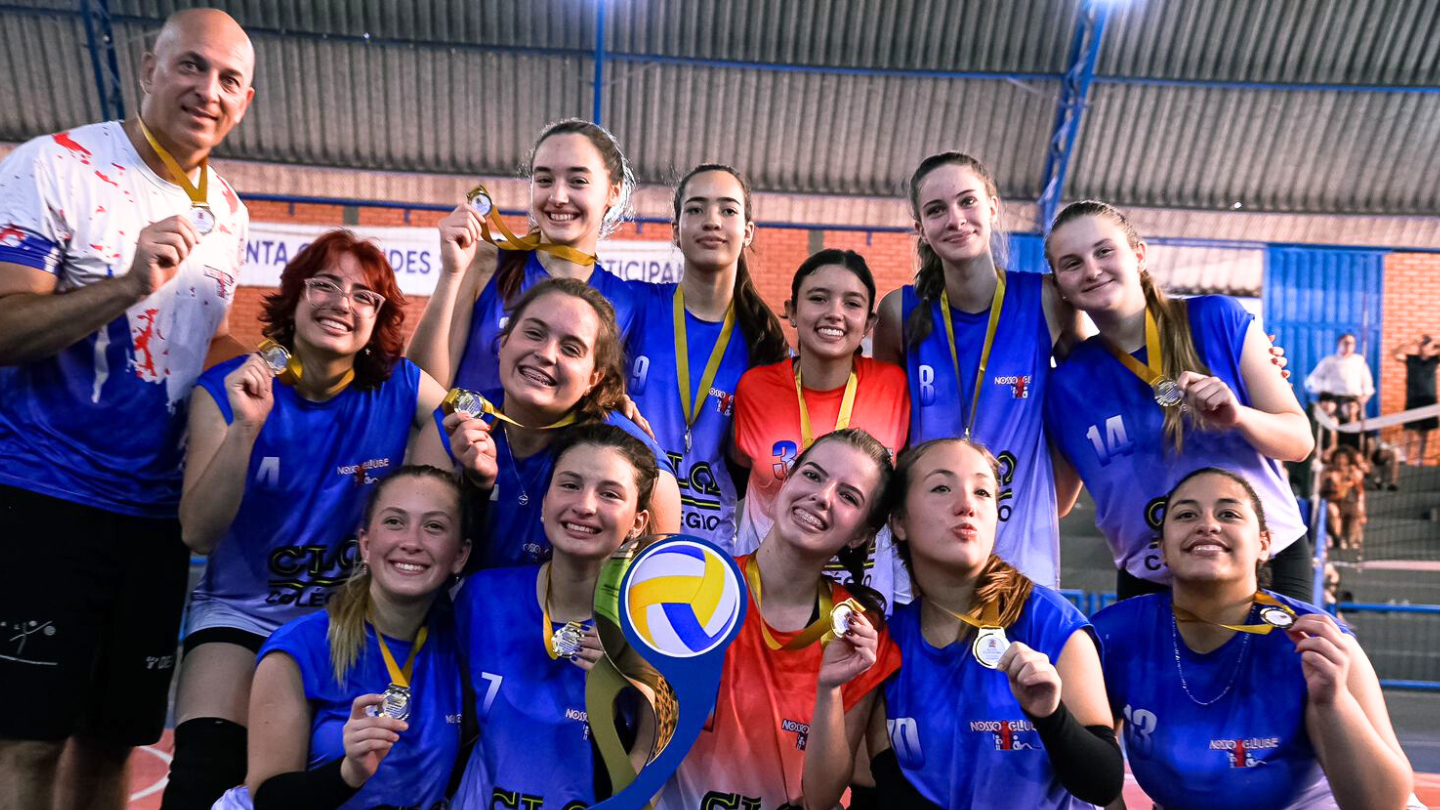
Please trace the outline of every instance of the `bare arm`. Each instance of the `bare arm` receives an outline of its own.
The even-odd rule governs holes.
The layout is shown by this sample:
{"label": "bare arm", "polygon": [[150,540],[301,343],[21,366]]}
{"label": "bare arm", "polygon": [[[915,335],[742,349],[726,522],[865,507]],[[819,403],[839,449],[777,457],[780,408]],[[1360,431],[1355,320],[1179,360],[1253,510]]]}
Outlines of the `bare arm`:
{"label": "bare arm", "polygon": [[200,237],[186,217],[175,216],[152,224],[140,231],[135,256],[127,274],[56,294],[57,277],[40,270],[11,263],[0,263],[0,365],[18,365],[53,356],[106,325],[170,280]]}
{"label": "bare arm", "polygon": [[903,339],[903,289],[898,289],[889,293],[883,298],[879,308],[879,320],[874,332],[872,351],[875,359],[897,365],[904,368],[906,363]]}
{"label": "bare arm", "polygon": [[1375,671],[1354,637],[1343,635],[1330,619],[1313,613],[1298,620],[1294,629],[1310,635],[1297,643],[1309,692],[1306,713],[1307,731],[1339,806],[1345,810],[1356,808],[1403,808],[1413,788],[1413,772],[1395,736]]}
{"label": "bare arm", "polygon": [[206,389],[196,387],[189,415],[189,440],[179,514],[184,542],[196,553],[211,554],[230,527],[243,501],[252,449],[273,405],[272,376],[258,356],[253,356],[225,378],[226,393],[233,415],[233,421],[227,425],[217,404]]}
{"label": "bare arm", "polygon": [[1184,392],[1185,401],[1212,429],[1236,430],[1263,455],[1283,461],[1299,461],[1308,457],[1315,447],[1309,423],[1292,390],[1270,361],[1268,339],[1253,322],[1248,328],[1241,357],[1241,372],[1253,405],[1241,405],[1233,392],[1222,380],[1186,371],[1177,379]]}
{"label": "bare arm", "polygon": [[482,240],[478,216],[463,204],[440,222],[442,272],[407,349],[407,356],[446,389],[452,386],[456,369],[468,340],[474,303],[496,269],[497,249]]}
{"label": "bare arm", "polygon": [[1065,517],[1074,507],[1083,486],[1078,473],[1065,455],[1053,442],[1048,442],[1057,501],[1057,512],[1059,517]]}
{"label": "bare arm", "polygon": [[304,692],[303,680],[297,664],[289,655],[277,652],[266,656],[257,667],[251,692],[248,732],[249,738],[246,784],[252,797],[266,780],[279,774],[306,770],[312,713]]}
{"label": "bare arm", "polygon": [[806,810],[829,810],[837,805],[853,773],[855,752],[864,738],[875,703],[877,690],[872,690],[847,713],[844,709],[843,686],[869,669],[877,661],[878,633],[862,615],[851,619],[850,632],[831,641],[825,648],[806,748],[802,780],[803,805]]}
{"label": "bare arm", "polygon": [[681,531],[682,513],[678,481],[672,473],[662,470],[654,486],[651,505],[651,518],[649,531],[653,533],[673,533]]}

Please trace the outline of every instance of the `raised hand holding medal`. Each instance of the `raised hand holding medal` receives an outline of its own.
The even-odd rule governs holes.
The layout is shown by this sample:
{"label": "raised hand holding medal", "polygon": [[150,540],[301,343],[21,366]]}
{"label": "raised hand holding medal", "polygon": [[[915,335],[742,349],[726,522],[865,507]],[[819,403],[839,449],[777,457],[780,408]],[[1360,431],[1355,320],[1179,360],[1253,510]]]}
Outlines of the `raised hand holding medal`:
{"label": "raised hand holding medal", "polygon": [[212,232],[218,220],[208,204],[208,158],[202,160],[198,168],[199,178],[198,184],[193,182],[169,151],[164,148],[141,117],[137,117],[139,127],[147,142],[165,166],[172,181],[183,189],[191,201],[191,209],[187,215],[192,226],[199,235],[204,236]]}
{"label": "raised hand holding medal", "polygon": [[1207,426],[1218,429],[1231,428],[1239,422],[1241,405],[1234,392],[1226,382],[1217,377],[1186,371],[1179,375],[1175,383],[1182,393],[1184,405]]}
{"label": "raised hand holding medal", "polygon": [[342,739],[345,757],[341,765],[341,776],[349,787],[358,788],[372,777],[399,738],[399,734],[409,729],[406,720],[393,718],[379,710],[386,700],[386,696],[381,694],[365,694],[353,700],[350,716],[342,730]]}
{"label": "raised hand holding medal", "polygon": [[878,632],[865,616],[858,603],[848,599],[835,606],[830,615],[831,631],[826,637],[818,684],[823,688],[839,688],[870,669],[878,658]]}
{"label": "raised hand holding medal", "polygon": [[1033,717],[1048,717],[1059,708],[1061,697],[1061,681],[1058,671],[1047,655],[1031,648],[1020,642],[1010,642],[997,663],[997,669],[1005,673],[1012,693],[1023,710]]}
{"label": "raised hand holding medal", "polygon": [[[596,256],[585,253],[570,246],[545,242],[538,228],[522,236],[515,235],[504,222],[490,194],[483,185],[478,185],[466,195],[466,207],[477,216],[482,239],[502,250],[521,251],[542,251],[574,264],[589,267],[596,263]],[[491,234],[491,225],[503,236],[503,241]]]}

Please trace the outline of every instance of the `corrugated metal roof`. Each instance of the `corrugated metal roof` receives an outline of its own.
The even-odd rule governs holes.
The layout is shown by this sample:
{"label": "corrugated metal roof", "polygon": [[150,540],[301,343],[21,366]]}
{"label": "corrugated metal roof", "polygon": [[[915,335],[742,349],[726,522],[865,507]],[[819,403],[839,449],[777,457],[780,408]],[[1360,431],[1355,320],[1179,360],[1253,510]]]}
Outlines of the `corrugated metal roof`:
{"label": "corrugated metal roof", "polygon": [[[757,190],[826,195],[894,195],[919,157],[947,147],[972,151],[991,165],[1011,206],[1027,206],[1039,195],[1059,84],[1046,76],[1063,71],[1081,0],[606,0],[606,49],[602,111],[645,181],[664,183],[698,160],[727,159],[751,174]],[[524,2],[341,0],[217,2],[251,28],[260,56],[257,102],[221,152],[231,158],[364,169],[468,175],[514,173],[542,124],[561,116],[590,114],[596,0],[532,0]],[[1102,196],[1121,205],[1220,212],[1239,200],[1247,211],[1433,215],[1440,207],[1440,94],[1251,90],[1098,83],[1093,86],[1064,197]],[[1440,86],[1440,4],[1425,0],[1135,0],[1114,6],[1098,64],[1102,76]],[[0,11],[0,139],[16,141],[95,119],[99,108],[77,0],[19,0],[33,11]],[[136,106],[134,79],[145,35],[181,3],[176,0],[111,0],[128,109]],[[855,74],[865,70],[1022,73],[1025,80]],[[830,73],[678,63],[676,59],[785,63]],[[1355,225],[1341,223],[1331,242],[1348,242]],[[1435,231],[1403,221],[1404,238]],[[1232,226],[1255,239],[1253,219]]]}
{"label": "corrugated metal roof", "polygon": [[1103,75],[1290,83],[1440,85],[1440,5],[1431,0],[1134,0],[1128,3],[1113,3],[1097,73]]}

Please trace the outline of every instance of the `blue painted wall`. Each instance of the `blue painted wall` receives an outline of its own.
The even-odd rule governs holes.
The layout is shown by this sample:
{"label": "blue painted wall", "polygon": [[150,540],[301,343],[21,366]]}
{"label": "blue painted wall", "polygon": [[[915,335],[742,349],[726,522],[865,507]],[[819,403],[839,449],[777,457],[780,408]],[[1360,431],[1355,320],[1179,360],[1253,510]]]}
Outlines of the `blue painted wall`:
{"label": "blue painted wall", "polygon": [[[1279,247],[1267,249],[1263,289],[1264,322],[1269,332],[1277,335],[1277,343],[1285,348],[1297,396],[1306,405],[1313,399],[1304,389],[1304,379],[1324,357],[1334,353],[1337,337],[1346,332],[1352,332],[1373,373],[1380,367],[1384,278],[1384,251],[1372,251]],[[1372,398],[1367,408],[1368,416],[1379,416],[1379,395]]]}

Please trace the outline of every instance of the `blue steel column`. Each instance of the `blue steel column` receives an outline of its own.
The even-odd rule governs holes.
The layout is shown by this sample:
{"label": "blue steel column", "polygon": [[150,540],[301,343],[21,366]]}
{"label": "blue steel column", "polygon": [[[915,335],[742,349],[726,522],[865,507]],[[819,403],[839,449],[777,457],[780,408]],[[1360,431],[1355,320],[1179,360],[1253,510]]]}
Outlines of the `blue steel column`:
{"label": "blue steel column", "polygon": [[82,4],[87,43],[91,58],[95,81],[103,117],[107,120],[123,119],[125,115],[119,68],[114,46],[111,15],[107,0],[85,0]]}
{"label": "blue steel column", "polygon": [[605,57],[604,36],[605,6],[608,0],[596,0],[597,11],[596,16],[596,34],[594,54],[594,72],[592,94],[593,105],[592,114],[592,122],[603,126],[602,117],[602,102],[603,72]]}
{"label": "blue steel column", "polygon": [[1064,76],[1053,130],[1047,152],[1045,168],[1045,183],[1038,203],[1041,231],[1046,233],[1058,209],[1090,87],[1094,80],[1097,61],[1109,9],[1104,0],[1082,0],[1081,9]]}

